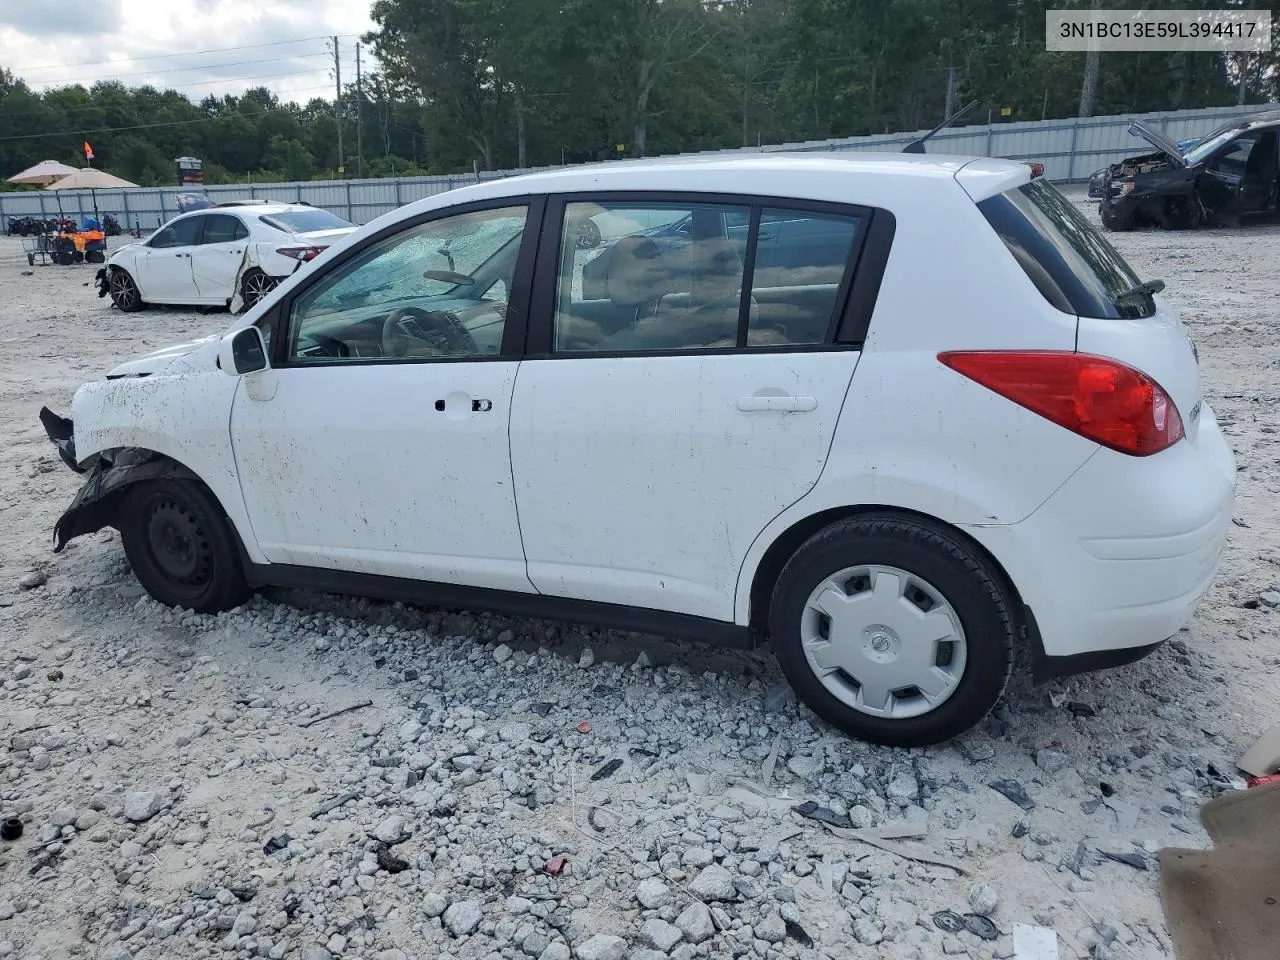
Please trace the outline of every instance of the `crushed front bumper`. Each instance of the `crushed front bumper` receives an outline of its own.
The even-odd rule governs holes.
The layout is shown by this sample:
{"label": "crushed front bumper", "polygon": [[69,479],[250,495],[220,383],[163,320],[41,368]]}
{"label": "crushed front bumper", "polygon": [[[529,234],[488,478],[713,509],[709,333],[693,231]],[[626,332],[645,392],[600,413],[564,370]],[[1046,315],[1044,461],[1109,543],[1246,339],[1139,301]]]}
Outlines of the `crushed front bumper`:
{"label": "crushed front bumper", "polygon": [[60,458],[75,472],[83,473],[85,469],[77,463],[75,450],[73,421],[55,414],[46,407],[42,407],[39,414],[40,420],[50,440],[57,447]]}
{"label": "crushed front bumper", "polygon": [[98,290],[98,296],[101,298],[108,294],[110,289],[109,272],[107,267],[102,267],[95,273],[95,280]]}

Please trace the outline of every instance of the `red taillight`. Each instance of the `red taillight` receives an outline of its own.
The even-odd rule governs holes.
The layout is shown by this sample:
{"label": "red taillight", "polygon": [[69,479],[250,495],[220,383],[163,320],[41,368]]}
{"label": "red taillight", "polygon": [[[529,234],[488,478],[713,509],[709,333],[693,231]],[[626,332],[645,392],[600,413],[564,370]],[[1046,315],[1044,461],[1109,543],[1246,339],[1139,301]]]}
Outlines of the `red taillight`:
{"label": "red taillight", "polygon": [[1030,165],[1032,173],[1032,178],[1038,178],[1044,174],[1044,164],[1041,162],[1030,162]]}
{"label": "red taillight", "polygon": [[940,353],[938,358],[943,364],[999,394],[1064,427],[1112,449],[1135,456],[1148,456],[1170,447],[1184,436],[1183,424],[1174,403],[1160,385],[1141,371],[1115,360],[1084,354],[1050,351],[975,351]]}
{"label": "red taillight", "polygon": [[300,247],[278,248],[277,253],[299,261],[308,261],[315,258],[322,252],[324,248],[312,246]]}

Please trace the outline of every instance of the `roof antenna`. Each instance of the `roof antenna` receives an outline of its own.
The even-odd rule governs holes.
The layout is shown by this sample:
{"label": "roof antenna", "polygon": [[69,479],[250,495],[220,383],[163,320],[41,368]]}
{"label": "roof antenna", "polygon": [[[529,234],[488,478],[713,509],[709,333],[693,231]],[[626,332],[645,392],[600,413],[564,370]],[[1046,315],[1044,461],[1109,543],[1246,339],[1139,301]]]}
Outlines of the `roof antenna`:
{"label": "roof antenna", "polygon": [[902,153],[911,153],[922,154],[926,153],[924,143],[942,130],[967,114],[978,105],[979,100],[975,99],[943,121],[938,125],[921,137],[907,144],[903,149]]}

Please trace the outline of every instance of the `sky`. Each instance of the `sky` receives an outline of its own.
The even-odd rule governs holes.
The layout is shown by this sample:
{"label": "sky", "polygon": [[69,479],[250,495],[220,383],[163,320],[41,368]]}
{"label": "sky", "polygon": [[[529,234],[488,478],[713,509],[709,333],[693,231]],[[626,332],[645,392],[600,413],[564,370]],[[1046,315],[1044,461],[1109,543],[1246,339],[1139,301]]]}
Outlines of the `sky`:
{"label": "sky", "polygon": [[[36,89],[117,79],[131,86],[150,84],[161,89],[174,88],[197,102],[205,96],[238,93],[251,87],[266,86],[285,100],[305,101],[317,96],[333,99],[333,58],[326,37],[338,34],[344,85],[355,78],[355,42],[374,25],[369,17],[370,0],[0,0],[0,64]],[[372,61],[367,50],[361,52],[366,69]]]}

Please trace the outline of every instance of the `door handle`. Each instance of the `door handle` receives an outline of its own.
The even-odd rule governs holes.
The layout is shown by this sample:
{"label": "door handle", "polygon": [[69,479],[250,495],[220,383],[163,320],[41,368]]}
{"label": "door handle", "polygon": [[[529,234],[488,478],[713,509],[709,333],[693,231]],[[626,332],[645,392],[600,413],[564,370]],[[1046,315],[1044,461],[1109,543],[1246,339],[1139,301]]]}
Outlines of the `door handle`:
{"label": "door handle", "polygon": [[818,404],[814,397],[798,396],[755,395],[740,398],[737,403],[738,409],[745,412],[775,411],[780,412],[806,412],[814,410]]}
{"label": "door handle", "polygon": [[[471,399],[471,412],[489,412],[492,408],[492,402],[487,399]],[[439,412],[445,412],[447,408],[447,404],[445,399],[437,399],[434,404],[435,410]]]}

